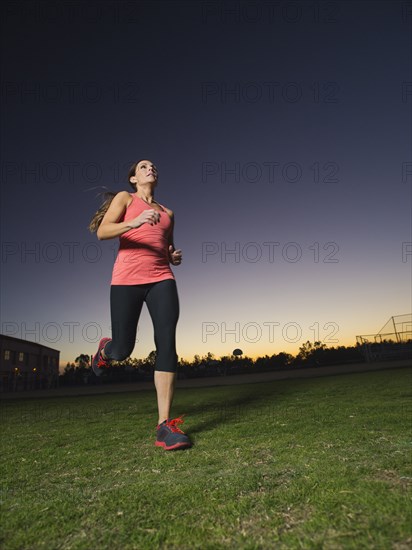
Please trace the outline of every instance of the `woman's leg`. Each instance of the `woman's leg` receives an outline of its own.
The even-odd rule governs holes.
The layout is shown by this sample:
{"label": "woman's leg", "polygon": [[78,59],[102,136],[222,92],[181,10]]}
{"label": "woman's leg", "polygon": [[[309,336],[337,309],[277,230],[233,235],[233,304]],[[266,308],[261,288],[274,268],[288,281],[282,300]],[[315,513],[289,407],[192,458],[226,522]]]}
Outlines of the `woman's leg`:
{"label": "woman's leg", "polygon": [[177,365],[176,340],[176,328],[179,315],[179,303],[176,283],[174,279],[168,279],[154,284],[147,293],[146,300],[147,305],[154,327],[154,336],[156,348],[155,385],[157,393],[158,408],[159,414],[158,424],[169,418],[174,392],[174,385],[176,377]]}
{"label": "woman's leg", "polygon": [[110,359],[121,361],[130,356],[135,346],[137,329],[138,322],[143,304],[149,285],[111,285],[110,292],[111,322],[112,336],[112,340],[107,343],[103,352],[103,357]]}

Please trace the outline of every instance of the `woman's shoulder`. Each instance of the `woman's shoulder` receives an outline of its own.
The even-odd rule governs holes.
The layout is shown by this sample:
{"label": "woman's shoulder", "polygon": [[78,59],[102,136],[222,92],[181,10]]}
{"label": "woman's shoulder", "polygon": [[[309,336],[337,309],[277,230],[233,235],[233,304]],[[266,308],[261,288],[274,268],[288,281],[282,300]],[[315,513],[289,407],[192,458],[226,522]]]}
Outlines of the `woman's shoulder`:
{"label": "woman's shoulder", "polygon": [[156,201],[159,206],[166,211],[167,214],[172,218],[173,218],[174,214],[172,210],[171,209],[167,207],[163,204],[157,201]]}
{"label": "woman's shoulder", "polygon": [[113,200],[116,200],[117,203],[124,206],[128,207],[131,203],[133,199],[133,194],[132,194],[127,191],[121,191],[117,192]]}
{"label": "woman's shoulder", "polygon": [[163,205],[160,205],[166,212],[172,219],[174,215],[174,214],[172,210]]}

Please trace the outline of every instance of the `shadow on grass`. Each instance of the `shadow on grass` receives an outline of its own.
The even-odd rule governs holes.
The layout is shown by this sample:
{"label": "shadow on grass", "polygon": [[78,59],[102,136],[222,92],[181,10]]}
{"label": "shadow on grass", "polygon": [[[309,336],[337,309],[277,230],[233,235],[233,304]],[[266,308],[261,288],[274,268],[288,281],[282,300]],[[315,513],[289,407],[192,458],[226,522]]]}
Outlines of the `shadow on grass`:
{"label": "shadow on grass", "polygon": [[[185,432],[190,436],[215,429],[217,424],[229,424],[238,421],[243,417],[250,417],[251,410],[260,411],[262,406],[273,404],[276,397],[282,397],[284,394],[284,386],[280,393],[272,384],[264,387],[260,383],[251,385],[248,389],[244,386],[235,393],[242,393],[233,398],[227,398],[227,394],[224,390],[220,392],[220,395],[215,397],[214,401],[187,406],[188,414],[201,415],[205,418],[193,426]],[[224,388],[229,390],[230,386]],[[279,404],[279,400],[275,403]],[[231,389],[233,393],[233,386]]]}

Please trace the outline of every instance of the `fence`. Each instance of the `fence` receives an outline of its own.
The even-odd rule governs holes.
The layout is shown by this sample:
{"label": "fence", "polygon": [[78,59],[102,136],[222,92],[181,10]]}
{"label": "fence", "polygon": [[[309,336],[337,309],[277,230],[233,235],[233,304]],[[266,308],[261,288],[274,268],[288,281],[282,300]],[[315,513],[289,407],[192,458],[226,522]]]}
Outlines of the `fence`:
{"label": "fence", "polygon": [[362,351],[367,362],[394,359],[403,359],[412,358],[412,313],[391,317],[378,333],[369,335],[362,335],[356,336],[357,343],[362,346]]}

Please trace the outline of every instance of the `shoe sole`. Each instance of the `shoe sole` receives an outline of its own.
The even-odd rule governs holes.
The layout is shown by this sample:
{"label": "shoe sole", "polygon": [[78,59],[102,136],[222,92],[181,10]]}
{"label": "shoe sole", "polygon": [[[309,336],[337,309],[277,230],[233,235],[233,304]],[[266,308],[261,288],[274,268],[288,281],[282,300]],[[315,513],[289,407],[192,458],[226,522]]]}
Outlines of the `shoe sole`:
{"label": "shoe sole", "polygon": [[176,443],[177,444],[171,446],[167,446],[164,442],[160,442],[156,441],[155,444],[155,446],[161,447],[165,450],[173,450],[182,448],[186,448],[191,447],[191,443],[184,443],[186,442]]}
{"label": "shoe sole", "polygon": [[103,370],[103,369],[93,366],[93,364],[98,356],[98,355],[100,352],[100,350],[98,350],[96,354],[93,356],[92,363],[92,370],[95,375],[99,377],[102,374]]}

